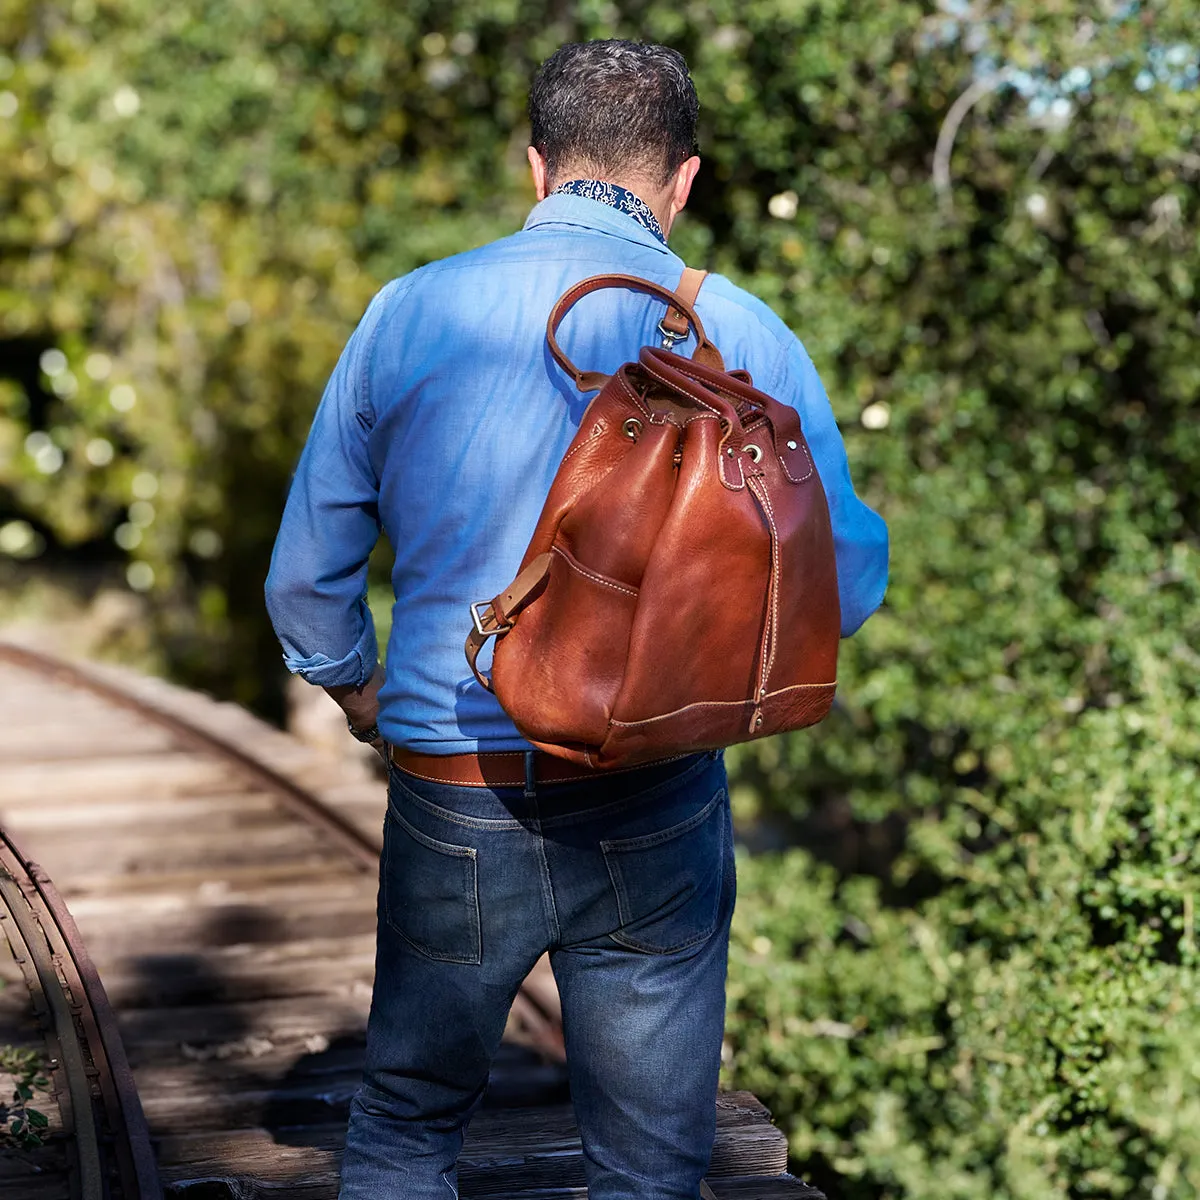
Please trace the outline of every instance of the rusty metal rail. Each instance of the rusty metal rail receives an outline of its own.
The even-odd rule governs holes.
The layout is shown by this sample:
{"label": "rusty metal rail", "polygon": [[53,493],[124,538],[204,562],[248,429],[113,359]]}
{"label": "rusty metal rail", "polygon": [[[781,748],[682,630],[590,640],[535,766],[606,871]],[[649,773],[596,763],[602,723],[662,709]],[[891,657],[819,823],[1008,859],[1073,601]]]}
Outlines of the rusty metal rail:
{"label": "rusty metal rail", "polygon": [[72,1200],[161,1200],[162,1193],[149,1134],[123,1044],[103,986],[71,916],[47,874],[24,857],[8,835],[0,829],[0,916],[8,939],[41,1017],[64,1131],[69,1137]]}

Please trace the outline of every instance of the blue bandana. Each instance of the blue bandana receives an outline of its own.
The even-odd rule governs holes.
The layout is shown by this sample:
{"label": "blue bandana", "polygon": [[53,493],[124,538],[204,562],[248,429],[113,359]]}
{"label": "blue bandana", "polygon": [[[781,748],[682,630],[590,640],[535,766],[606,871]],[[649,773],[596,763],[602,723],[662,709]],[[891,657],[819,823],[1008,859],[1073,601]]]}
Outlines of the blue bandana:
{"label": "blue bandana", "polygon": [[598,201],[628,215],[665,245],[667,240],[659,222],[647,203],[630,190],[609,182],[579,179],[566,182],[555,188],[551,195],[574,195]]}

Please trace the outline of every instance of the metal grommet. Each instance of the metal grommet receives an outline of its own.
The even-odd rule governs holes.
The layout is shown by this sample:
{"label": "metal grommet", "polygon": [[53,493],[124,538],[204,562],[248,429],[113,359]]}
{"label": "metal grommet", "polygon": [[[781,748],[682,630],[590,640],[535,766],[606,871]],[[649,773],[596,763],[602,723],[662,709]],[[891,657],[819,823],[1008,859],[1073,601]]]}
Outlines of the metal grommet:
{"label": "metal grommet", "polygon": [[795,440],[788,440],[786,444],[789,450],[795,450],[799,447]]}
{"label": "metal grommet", "polygon": [[762,451],[756,444],[747,444],[744,448],[746,452],[755,463],[760,462],[763,456]]}
{"label": "metal grommet", "polygon": [[623,435],[636,443],[641,433],[644,424],[639,419],[631,417],[625,420],[622,427]]}

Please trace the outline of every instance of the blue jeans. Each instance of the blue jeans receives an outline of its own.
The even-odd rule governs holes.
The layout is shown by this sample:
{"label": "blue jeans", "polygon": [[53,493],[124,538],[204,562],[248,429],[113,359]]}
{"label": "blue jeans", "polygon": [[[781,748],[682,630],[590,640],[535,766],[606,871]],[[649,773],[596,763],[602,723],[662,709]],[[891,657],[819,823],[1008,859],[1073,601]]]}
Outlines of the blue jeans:
{"label": "blue jeans", "polygon": [[480,1101],[512,1000],[526,974],[547,949],[561,995],[568,1066],[591,1200],[695,1200],[713,1148],[727,950],[735,887],[729,807],[722,756],[705,754],[594,780],[510,790],[432,784],[392,769],[381,871],[376,977],[368,1031],[365,1079],[351,1109],[339,1200],[448,1200],[457,1194],[456,1164],[467,1120]]}

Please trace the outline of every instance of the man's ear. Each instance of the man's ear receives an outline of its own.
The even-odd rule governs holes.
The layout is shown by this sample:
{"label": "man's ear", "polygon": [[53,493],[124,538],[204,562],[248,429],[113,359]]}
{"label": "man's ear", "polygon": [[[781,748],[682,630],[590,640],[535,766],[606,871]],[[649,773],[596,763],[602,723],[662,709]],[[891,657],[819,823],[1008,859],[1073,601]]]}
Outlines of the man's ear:
{"label": "man's ear", "polygon": [[694,181],[702,160],[697,156],[691,156],[682,163],[675,171],[673,180],[670,207],[672,220],[685,207]]}
{"label": "man's ear", "polygon": [[527,156],[533,180],[536,196],[539,202],[545,199],[548,194],[548,187],[547,168],[545,158],[532,146],[528,146],[527,151]]}

